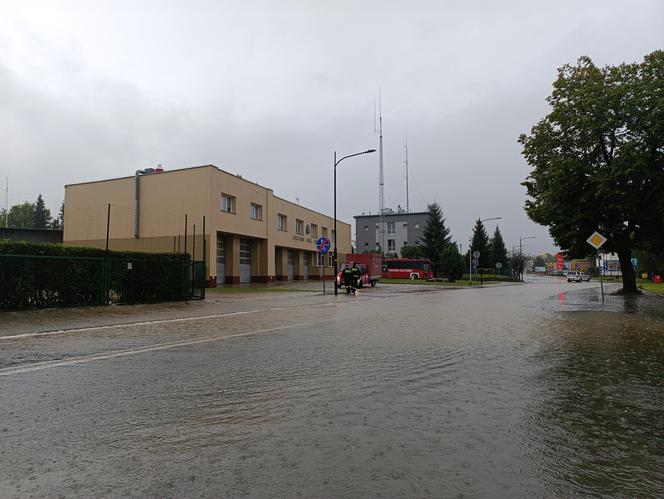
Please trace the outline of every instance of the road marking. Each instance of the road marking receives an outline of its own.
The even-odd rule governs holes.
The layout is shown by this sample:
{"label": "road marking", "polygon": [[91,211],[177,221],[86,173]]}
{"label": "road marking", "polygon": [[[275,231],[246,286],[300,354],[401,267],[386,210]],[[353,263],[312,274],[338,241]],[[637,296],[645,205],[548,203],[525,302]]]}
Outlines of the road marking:
{"label": "road marking", "polygon": [[137,326],[158,324],[190,321],[241,315],[259,312],[262,310],[254,310],[252,311],[243,311],[209,315],[167,319],[160,319],[148,321],[96,326],[92,326],[81,328],[64,329],[44,332],[28,333],[13,335],[0,336],[0,340],[6,340],[45,336],[60,334],[71,333],[84,332],[96,330],[112,329],[130,326]]}
{"label": "road marking", "polygon": [[[202,320],[242,315],[281,310],[286,310],[287,306],[278,308],[264,309],[258,309],[247,311],[242,311],[196,316],[165,319],[159,319],[147,321],[95,326],[90,326],[81,328],[61,329],[59,330],[0,336],[0,341],[56,335],[72,333],[88,332],[98,330],[114,329],[132,326],[140,326],[182,322]],[[339,304],[333,303],[306,305],[309,307],[335,306]],[[299,305],[294,308],[302,306]]]}
{"label": "road marking", "polygon": [[219,335],[183,341],[167,343],[129,350],[124,350],[108,353],[96,354],[65,360],[48,361],[36,363],[27,366],[19,367],[9,367],[0,369],[0,376],[5,376],[53,368],[87,363],[99,360],[104,360],[150,352],[164,350],[228,339],[284,330],[291,328],[303,327],[330,321],[334,319],[324,319],[326,320],[298,323],[289,325],[231,334],[225,335]]}

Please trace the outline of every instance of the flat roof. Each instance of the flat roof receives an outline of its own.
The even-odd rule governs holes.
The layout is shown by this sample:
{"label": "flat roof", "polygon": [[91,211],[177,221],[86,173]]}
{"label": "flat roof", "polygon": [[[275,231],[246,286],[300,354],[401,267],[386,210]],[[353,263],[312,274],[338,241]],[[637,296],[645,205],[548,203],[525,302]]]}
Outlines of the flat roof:
{"label": "flat roof", "polygon": [[[423,211],[421,212],[417,212],[389,213],[384,213],[382,217],[402,216],[423,215],[428,215],[428,211]],[[380,214],[376,213],[377,214],[361,215],[356,215],[352,218],[358,219],[359,218],[380,217]]]}

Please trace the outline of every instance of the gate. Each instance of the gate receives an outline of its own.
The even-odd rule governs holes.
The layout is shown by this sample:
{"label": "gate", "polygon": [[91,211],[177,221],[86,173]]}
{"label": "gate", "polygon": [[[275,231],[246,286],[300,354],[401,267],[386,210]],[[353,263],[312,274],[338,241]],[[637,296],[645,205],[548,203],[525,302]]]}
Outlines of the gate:
{"label": "gate", "polygon": [[205,286],[206,282],[205,269],[205,262],[201,261],[191,261],[190,282],[190,289],[188,295],[193,299],[205,299]]}

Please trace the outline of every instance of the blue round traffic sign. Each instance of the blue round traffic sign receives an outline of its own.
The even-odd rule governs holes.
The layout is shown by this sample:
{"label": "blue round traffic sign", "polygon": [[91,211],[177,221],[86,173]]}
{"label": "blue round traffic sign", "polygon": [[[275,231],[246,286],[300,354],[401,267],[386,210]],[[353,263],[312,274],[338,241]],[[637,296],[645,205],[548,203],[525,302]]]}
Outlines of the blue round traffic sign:
{"label": "blue round traffic sign", "polygon": [[316,241],[316,245],[317,249],[322,253],[320,254],[325,254],[329,252],[330,248],[330,242],[329,238],[321,237]]}

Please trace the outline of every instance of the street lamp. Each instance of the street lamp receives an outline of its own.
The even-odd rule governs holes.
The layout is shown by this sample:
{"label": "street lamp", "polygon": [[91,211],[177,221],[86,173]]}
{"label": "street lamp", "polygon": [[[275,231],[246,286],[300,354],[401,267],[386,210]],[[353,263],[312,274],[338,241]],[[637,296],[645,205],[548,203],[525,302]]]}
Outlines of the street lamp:
{"label": "street lamp", "polygon": [[334,283],[335,295],[338,295],[338,286],[336,281],[338,274],[337,251],[337,195],[336,197],[337,187],[336,177],[337,166],[340,162],[348,158],[352,157],[376,152],[376,149],[368,149],[368,150],[348,155],[337,160],[337,154],[335,150],[334,155],[334,235],[334,252],[333,256],[334,262]]}
{"label": "street lamp", "polygon": [[519,250],[519,272],[520,280],[523,281],[523,265],[522,246],[522,241],[524,240],[533,239],[537,237],[535,236],[528,236],[526,237],[520,237]]}
{"label": "street lamp", "polygon": [[[471,239],[469,246],[469,285],[473,286],[472,285],[472,261],[473,257],[472,252],[472,236]],[[480,223],[493,220],[499,220],[503,218],[501,217],[491,217],[493,218],[480,219]]]}

